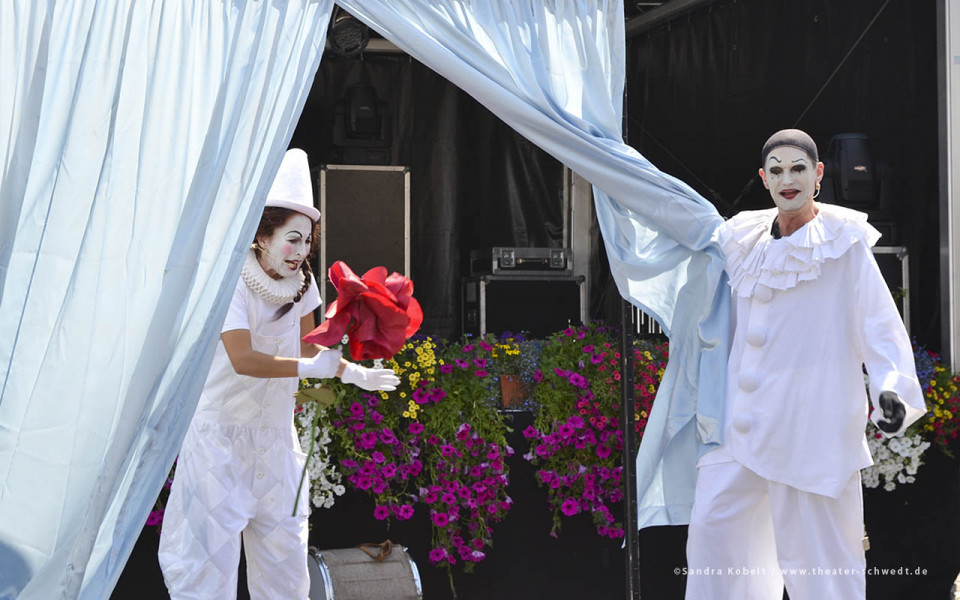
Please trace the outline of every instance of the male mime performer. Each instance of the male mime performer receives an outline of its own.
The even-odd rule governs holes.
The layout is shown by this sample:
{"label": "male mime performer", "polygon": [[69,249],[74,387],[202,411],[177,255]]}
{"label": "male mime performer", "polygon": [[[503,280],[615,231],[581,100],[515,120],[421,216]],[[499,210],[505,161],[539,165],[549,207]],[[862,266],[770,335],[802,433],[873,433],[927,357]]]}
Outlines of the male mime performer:
{"label": "male mime performer", "polygon": [[687,543],[687,600],[780,600],[785,585],[792,600],[862,599],[865,595],[865,555],[860,470],[872,464],[864,432],[868,410],[862,365],[866,367],[873,410],[869,417],[885,435],[898,435],[925,412],[910,341],[870,249],[880,236],[860,212],[815,202],[823,172],[814,141],[804,132],[793,129],[776,132],[763,147],[760,174],[777,207],[772,209],[742,212],[722,225],[718,231],[731,291],[731,343],[727,371],[722,446],[701,456]]}

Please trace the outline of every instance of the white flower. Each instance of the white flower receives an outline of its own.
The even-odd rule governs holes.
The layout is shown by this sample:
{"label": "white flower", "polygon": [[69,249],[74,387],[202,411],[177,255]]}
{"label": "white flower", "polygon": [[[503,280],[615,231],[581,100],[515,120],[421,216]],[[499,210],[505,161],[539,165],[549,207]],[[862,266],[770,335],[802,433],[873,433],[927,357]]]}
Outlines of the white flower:
{"label": "white flower", "polygon": [[[312,455],[307,466],[307,470],[310,480],[311,503],[318,508],[331,508],[334,504],[336,496],[342,496],[345,492],[344,486],[340,484],[342,475],[331,460],[328,445],[332,442],[331,434],[332,430],[325,416],[326,408],[318,408],[314,403],[309,402],[301,405],[302,410],[296,414],[295,423],[301,447],[304,452],[308,452],[312,440],[314,445]],[[319,425],[316,432],[311,431],[317,409],[320,410]]]}
{"label": "white flower", "polygon": [[872,466],[862,470],[862,484],[868,488],[875,488],[879,486],[882,479],[884,489],[888,491],[895,489],[898,483],[902,484],[913,483],[918,467],[923,464],[921,457],[930,444],[922,440],[921,435],[903,436],[888,438],[884,436],[877,438],[878,431],[871,421],[867,427],[867,443],[874,462]]}

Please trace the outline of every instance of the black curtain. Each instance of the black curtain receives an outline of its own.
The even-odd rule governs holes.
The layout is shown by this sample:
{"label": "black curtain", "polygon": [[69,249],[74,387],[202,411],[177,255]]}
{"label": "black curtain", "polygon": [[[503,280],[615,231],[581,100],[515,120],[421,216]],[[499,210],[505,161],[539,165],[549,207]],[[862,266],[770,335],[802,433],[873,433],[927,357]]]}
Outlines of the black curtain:
{"label": "black curtain", "polygon": [[487,250],[493,246],[554,247],[563,246],[562,164],[520,136],[467,94],[419,62],[399,54],[364,54],[362,59],[325,54],[290,146],[306,149],[312,165],[338,163],[332,137],[335,108],[349,86],[363,79],[374,86],[379,99],[388,103],[394,129],[390,164],[408,166],[411,170],[411,260],[415,294],[424,308],[425,320],[421,332],[450,338],[460,334],[460,278],[469,274],[469,252]]}
{"label": "black curtain", "polygon": [[831,137],[840,133],[866,133],[883,176],[883,191],[891,206],[882,214],[871,214],[871,221],[890,221],[894,227],[879,243],[909,247],[912,333],[926,346],[939,348],[939,229],[936,43],[936,4],[932,1],[874,0],[783,2],[760,0],[716,0],[628,41],[628,141],[661,169],[688,182],[728,217],[742,210],[772,207],[772,201],[756,175],[762,143],[777,129],[795,126],[810,132],[824,155]]}

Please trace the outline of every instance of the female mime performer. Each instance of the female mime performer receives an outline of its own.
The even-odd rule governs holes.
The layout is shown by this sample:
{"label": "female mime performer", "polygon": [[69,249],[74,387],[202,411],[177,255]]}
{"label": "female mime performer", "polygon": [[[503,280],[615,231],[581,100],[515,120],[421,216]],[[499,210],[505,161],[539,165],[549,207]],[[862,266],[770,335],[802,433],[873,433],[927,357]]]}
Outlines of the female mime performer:
{"label": "female mime performer", "polygon": [[179,455],[176,474],[165,513],[159,548],[159,561],[172,600],[214,600],[235,598],[242,535],[247,565],[247,579],[251,600],[307,600],[309,591],[308,550],[309,480],[305,480],[295,516],[291,516],[306,458],[300,447],[293,417],[298,378],[337,378],[367,390],[393,390],[399,381],[391,369],[370,369],[343,360],[340,351],[302,343],[301,338],[315,328],[313,312],[322,302],[308,260],[320,212],[315,210],[307,157],[301,149],[287,151],[269,193],[259,227],[235,289],[208,377]]}

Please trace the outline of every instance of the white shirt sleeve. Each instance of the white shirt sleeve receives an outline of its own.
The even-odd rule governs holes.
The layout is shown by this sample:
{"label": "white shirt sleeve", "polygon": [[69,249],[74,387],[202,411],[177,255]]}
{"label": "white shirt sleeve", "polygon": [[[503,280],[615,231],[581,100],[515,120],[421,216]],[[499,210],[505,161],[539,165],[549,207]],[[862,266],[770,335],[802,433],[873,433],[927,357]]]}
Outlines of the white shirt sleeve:
{"label": "white shirt sleeve", "polygon": [[249,317],[247,307],[247,302],[248,288],[241,278],[239,279],[234,291],[221,332],[222,333],[233,330],[239,330],[241,329],[250,330]]}
{"label": "white shirt sleeve", "polygon": [[870,397],[875,408],[870,417],[875,422],[883,415],[879,408],[879,394],[884,391],[894,391],[906,404],[906,415],[901,429],[892,435],[900,433],[926,412],[926,406],[916,374],[915,363],[911,344],[900,315],[870,249],[861,240],[850,249],[857,266],[857,303],[860,321],[857,325],[858,343],[863,361],[868,373]]}

